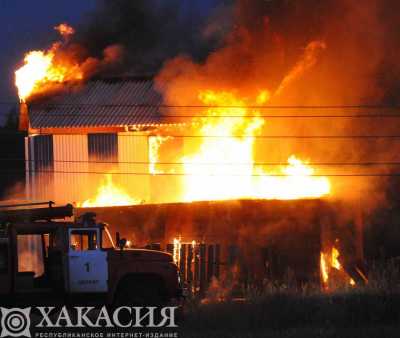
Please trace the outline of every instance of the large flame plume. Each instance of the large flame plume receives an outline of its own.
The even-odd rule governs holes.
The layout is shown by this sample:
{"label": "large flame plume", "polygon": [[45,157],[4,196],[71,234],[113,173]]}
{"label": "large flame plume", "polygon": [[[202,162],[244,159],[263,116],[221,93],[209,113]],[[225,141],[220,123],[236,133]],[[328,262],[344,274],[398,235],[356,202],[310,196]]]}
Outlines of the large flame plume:
{"label": "large flame plume", "polygon": [[[182,200],[188,202],[192,201],[223,200],[246,198],[275,199],[284,199],[317,198],[328,195],[331,189],[328,178],[314,176],[314,169],[295,156],[290,156],[287,165],[283,165],[277,168],[266,168],[257,164],[255,160],[254,147],[256,139],[266,121],[261,117],[256,109],[250,109],[248,100],[239,98],[234,92],[205,90],[199,93],[199,99],[201,103],[208,107],[204,112],[204,117],[200,117],[194,120],[200,125],[197,131],[196,139],[200,140],[191,152],[179,161],[183,164],[182,183],[183,194]],[[156,164],[159,157],[157,153],[161,148],[161,144],[169,141],[161,138],[155,138],[150,147],[152,174],[162,173],[161,169],[156,169]],[[270,96],[268,91],[262,90],[255,99],[255,104],[265,104]]]}

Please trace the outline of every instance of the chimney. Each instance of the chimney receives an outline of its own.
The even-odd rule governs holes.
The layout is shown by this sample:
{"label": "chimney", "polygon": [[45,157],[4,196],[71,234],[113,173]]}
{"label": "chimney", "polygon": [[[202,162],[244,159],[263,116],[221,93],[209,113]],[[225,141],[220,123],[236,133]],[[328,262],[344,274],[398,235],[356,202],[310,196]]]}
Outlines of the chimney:
{"label": "chimney", "polygon": [[19,119],[19,130],[22,131],[27,131],[29,127],[28,108],[27,104],[24,102],[20,102]]}

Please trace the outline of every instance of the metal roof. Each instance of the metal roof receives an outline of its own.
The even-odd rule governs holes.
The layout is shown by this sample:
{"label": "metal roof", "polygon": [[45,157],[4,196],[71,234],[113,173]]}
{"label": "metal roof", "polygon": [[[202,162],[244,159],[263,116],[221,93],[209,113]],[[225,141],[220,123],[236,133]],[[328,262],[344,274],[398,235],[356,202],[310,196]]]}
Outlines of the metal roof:
{"label": "metal roof", "polygon": [[89,81],[85,85],[71,88],[67,91],[50,99],[29,105],[29,113],[30,125],[32,129],[51,128],[68,128],[101,127],[146,126],[163,124],[163,120],[158,107],[162,102],[162,96],[154,88],[154,81],[150,78],[134,78],[123,78],[97,79]]}

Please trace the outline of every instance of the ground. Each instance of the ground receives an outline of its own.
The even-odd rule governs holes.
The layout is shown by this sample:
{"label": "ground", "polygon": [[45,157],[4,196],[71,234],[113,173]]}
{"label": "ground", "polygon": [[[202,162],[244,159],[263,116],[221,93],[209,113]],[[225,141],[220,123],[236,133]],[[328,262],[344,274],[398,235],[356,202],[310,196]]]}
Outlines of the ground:
{"label": "ground", "polygon": [[266,329],[262,330],[252,329],[248,331],[230,331],[222,330],[202,331],[198,332],[188,331],[180,333],[180,337],[185,338],[225,338],[266,338],[264,337],[273,338],[331,338],[373,338],[377,337],[381,338],[392,337],[394,338],[399,336],[399,326],[383,326],[370,328],[366,327],[356,328],[296,328],[277,330],[270,330]]}
{"label": "ground", "polygon": [[181,337],[238,337],[242,338],[251,337],[325,337],[358,337],[362,338],[377,337],[399,337],[400,321],[400,294],[395,292],[380,292],[368,290],[352,290],[347,292],[311,294],[304,295],[285,293],[266,295],[244,302],[225,302],[209,304],[193,305],[187,312],[186,317],[181,326]]}

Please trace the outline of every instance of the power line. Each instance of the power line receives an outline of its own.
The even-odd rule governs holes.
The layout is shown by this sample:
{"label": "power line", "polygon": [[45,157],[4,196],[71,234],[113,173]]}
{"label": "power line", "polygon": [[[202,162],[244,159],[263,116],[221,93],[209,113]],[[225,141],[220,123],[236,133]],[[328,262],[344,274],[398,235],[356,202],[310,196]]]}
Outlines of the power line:
{"label": "power line", "polygon": [[[202,115],[198,114],[194,115],[169,114],[161,115],[155,115],[151,117],[163,119],[162,118],[166,119],[170,118],[183,118],[200,119],[205,118],[209,119],[228,118],[244,119],[257,118],[281,119],[294,118],[302,118],[306,119],[317,118],[355,118],[359,119],[364,118],[400,118],[400,114],[355,114],[337,115],[333,114],[327,115],[293,115],[249,114],[244,115],[246,116],[236,115]],[[47,117],[109,117],[109,114],[89,113],[62,113],[40,112],[35,113]],[[134,117],[134,114],[120,114],[116,113],[115,116],[120,118],[124,117],[127,118]]]}
{"label": "power line", "polygon": [[116,172],[94,171],[75,171],[41,170],[33,170],[35,171],[23,170],[18,171],[16,170],[11,170],[7,171],[1,170],[0,174],[19,173],[30,173],[34,174],[39,173],[66,174],[81,175],[86,175],[90,174],[97,175],[122,175],[145,176],[183,176],[206,177],[281,177],[290,178],[305,177],[303,178],[312,177],[400,177],[400,173],[363,173],[357,174],[353,173],[345,174],[322,174],[300,175],[292,176],[284,174],[253,174],[249,175],[241,174],[217,174],[175,173],[156,173],[156,174],[140,172]]}
{"label": "power line", "polygon": [[[139,104],[135,103],[119,104],[78,103],[46,103],[44,104],[33,104],[30,106],[34,109],[43,109],[43,110],[60,107],[77,108],[93,107],[98,108],[154,108],[161,109],[165,108],[170,109],[177,109],[181,108],[190,109],[247,109],[274,110],[291,110],[295,109],[300,110],[333,110],[341,109],[345,110],[354,109],[375,109],[396,110],[400,110],[400,106],[380,105],[179,105],[157,104],[149,104],[145,103]],[[377,114],[358,114],[349,116],[347,115],[342,117],[365,117],[380,116]],[[19,104],[16,102],[12,102],[0,101],[0,104]],[[199,117],[196,115],[178,115],[178,117]],[[396,117],[396,114],[384,114],[383,117]],[[326,117],[340,117],[337,115],[329,115]],[[315,115],[303,115],[303,117],[312,117]],[[276,115],[264,115],[272,118]],[[290,117],[296,117],[296,115],[290,115]],[[209,117],[207,114],[203,117]],[[54,114],[58,116],[62,114]],[[75,114],[79,116],[83,114]]]}
{"label": "power line", "polygon": [[[400,138],[400,135],[242,135],[237,135],[176,135],[167,135],[164,137],[177,138],[201,138],[232,139],[248,138],[255,139],[377,139],[381,138],[396,139]],[[128,135],[120,134],[117,136],[126,137],[137,137],[137,135]],[[149,135],[152,136],[157,137],[157,135]]]}
{"label": "power line", "polygon": [[[155,108],[159,109],[163,108],[180,109],[178,108],[193,109],[249,109],[278,110],[280,109],[285,110],[296,109],[300,110],[319,109],[326,109],[330,110],[339,109],[385,109],[400,110],[400,106],[370,105],[313,105],[309,106],[305,105],[275,105],[271,106],[265,105],[179,105],[151,104],[105,104],[83,103],[52,103],[48,104],[41,104],[33,105],[33,109],[40,109],[44,110],[61,107],[78,108],[92,107],[103,108]],[[255,117],[274,118],[399,118],[400,114],[391,113],[379,114],[376,113],[370,114],[351,114],[339,115],[335,114],[323,115],[277,115],[255,114],[243,116],[237,115],[186,115],[177,114],[171,115],[159,115],[154,117],[177,118],[251,118]],[[88,116],[105,117],[109,117],[109,114],[83,113],[52,113],[44,111],[43,113],[47,116],[65,117],[78,116],[83,117]],[[132,114],[115,114],[119,117],[132,117]],[[13,103],[1,102],[3,104],[11,104]]]}
{"label": "power line", "polygon": [[[142,103],[135,103],[107,104],[83,102],[84,103],[51,102],[47,103],[27,103],[28,106],[39,107],[54,107],[58,106],[75,107],[86,107],[84,106],[93,107],[110,107],[114,108],[119,107],[131,107],[176,108],[201,108],[210,109],[214,108],[231,109],[241,109],[245,108],[252,109],[400,109],[400,105],[370,104],[358,104],[336,105],[334,104],[328,105],[269,105],[210,105],[194,104],[182,105]],[[0,104],[20,104],[19,101],[0,100]]]}
{"label": "power line", "polygon": [[55,103],[32,104],[33,107],[47,107],[47,108],[64,106],[67,107],[102,107],[119,108],[129,107],[136,108],[134,107],[155,108],[182,108],[221,109],[296,109],[400,109],[400,106],[394,105],[367,105],[369,104],[361,105],[205,105],[203,104],[187,105],[153,104],[149,103],[132,103],[112,104],[90,103]]}
{"label": "power line", "polygon": [[[256,139],[399,139],[400,135],[338,135],[247,135],[243,134],[227,135],[171,135],[171,134],[163,136],[159,135],[127,135],[119,133],[114,133],[110,132],[110,134],[118,134],[118,137],[131,137],[131,138],[144,136],[149,137],[158,137],[173,138],[177,139],[182,138],[201,138],[208,139],[212,138],[217,139],[241,139],[245,138]],[[41,134],[40,133],[34,136],[50,135],[45,133]],[[87,134],[93,134],[92,132]],[[50,134],[53,135],[58,135],[56,134]]]}
{"label": "power line", "polygon": [[[255,162],[251,163],[241,162],[174,162],[161,162],[139,161],[97,161],[87,160],[89,161],[81,160],[52,160],[51,163],[76,163],[99,164],[123,164],[146,165],[152,165],[150,164],[159,165],[214,165],[229,166],[233,165],[244,166],[252,165],[257,166],[287,166],[289,162]],[[304,162],[305,165],[310,166],[395,166],[400,165],[400,161],[377,162],[371,161],[366,162]],[[37,163],[48,163],[48,159],[40,159],[30,160],[22,158],[0,158],[0,162],[14,162]]]}

